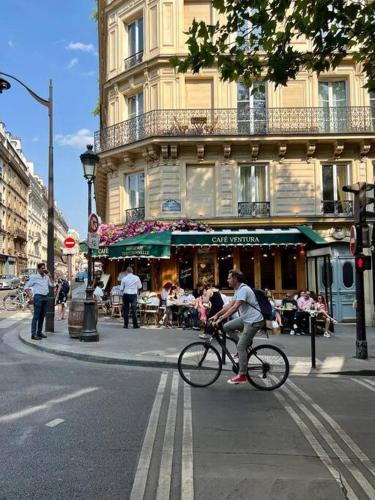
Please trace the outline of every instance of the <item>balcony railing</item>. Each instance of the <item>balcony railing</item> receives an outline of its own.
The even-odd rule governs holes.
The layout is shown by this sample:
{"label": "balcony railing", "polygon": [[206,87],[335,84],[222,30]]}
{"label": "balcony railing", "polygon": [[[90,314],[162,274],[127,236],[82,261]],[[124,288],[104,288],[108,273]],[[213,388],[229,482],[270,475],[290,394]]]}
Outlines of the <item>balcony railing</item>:
{"label": "balcony railing", "polygon": [[19,229],[15,229],[14,234],[14,238],[22,239],[23,240],[27,240],[27,235],[26,231]]}
{"label": "balcony railing", "polygon": [[137,116],[103,129],[95,133],[95,152],[102,152],[152,137],[207,136],[239,136],[292,135],[362,134],[375,132],[375,114],[371,107],[341,107],[339,108],[288,108],[248,109],[245,114],[242,110],[232,109],[198,109],[154,110]]}
{"label": "balcony railing", "polygon": [[140,51],[130,56],[124,60],[124,69],[127,70],[143,61],[143,51]]}
{"label": "balcony railing", "polygon": [[270,217],[270,202],[238,202],[238,217]]}
{"label": "balcony railing", "polygon": [[133,221],[143,220],[145,217],[145,208],[143,207],[137,207],[139,208],[135,208],[126,210],[126,222],[135,222]]}
{"label": "balcony railing", "polygon": [[349,217],[353,216],[353,200],[322,200],[322,210],[324,215],[346,216]]}

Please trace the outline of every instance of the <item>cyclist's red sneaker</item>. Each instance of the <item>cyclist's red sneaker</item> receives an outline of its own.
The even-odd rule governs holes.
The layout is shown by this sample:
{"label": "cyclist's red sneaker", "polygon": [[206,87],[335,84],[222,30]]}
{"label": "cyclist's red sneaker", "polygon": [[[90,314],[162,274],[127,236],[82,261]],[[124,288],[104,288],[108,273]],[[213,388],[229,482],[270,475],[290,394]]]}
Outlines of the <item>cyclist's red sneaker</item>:
{"label": "cyclist's red sneaker", "polygon": [[238,375],[233,377],[227,381],[228,384],[235,385],[240,384],[247,383],[247,379],[246,375]]}

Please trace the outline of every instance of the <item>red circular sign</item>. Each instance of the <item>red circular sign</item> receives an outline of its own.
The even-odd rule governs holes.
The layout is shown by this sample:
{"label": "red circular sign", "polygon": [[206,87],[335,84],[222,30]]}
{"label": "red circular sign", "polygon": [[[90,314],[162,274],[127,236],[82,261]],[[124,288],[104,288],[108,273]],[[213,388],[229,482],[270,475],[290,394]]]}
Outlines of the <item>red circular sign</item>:
{"label": "red circular sign", "polygon": [[76,243],[75,239],[71,237],[67,237],[64,241],[64,246],[69,249],[74,247],[76,244]]}
{"label": "red circular sign", "polygon": [[351,255],[355,255],[357,250],[357,233],[356,228],[353,224],[350,229],[350,239],[349,237],[350,252],[353,254]]}

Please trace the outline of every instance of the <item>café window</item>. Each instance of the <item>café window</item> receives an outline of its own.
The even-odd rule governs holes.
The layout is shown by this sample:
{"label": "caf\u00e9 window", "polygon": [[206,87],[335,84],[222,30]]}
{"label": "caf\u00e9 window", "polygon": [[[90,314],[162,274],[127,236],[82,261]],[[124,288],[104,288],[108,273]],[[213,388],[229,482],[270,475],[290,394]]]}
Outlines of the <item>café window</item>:
{"label": "caf\u00e9 window", "polygon": [[218,278],[219,282],[218,284],[220,289],[228,289],[228,283],[227,281],[229,272],[233,267],[233,262],[232,251],[225,247],[219,247],[217,256],[218,262]]}
{"label": "caf\u00e9 window", "polygon": [[283,290],[297,290],[297,259],[295,253],[287,249],[281,251],[281,263],[282,285]]}
{"label": "caf\u00e9 window", "polygon": [[193,267],[194,263],[193,254],[186,251],[180,254],[182,255],[178,255],[179,280],[178,280],[181,288],[193,290],[194,286],[193,271]]}
{"label": "caf\u00e9 window", "polygon": [[128,197],[128,208],[130,209],[139,208],[143,208],[145,205],[145,197],[144,176],[144,172],[126,176],[126,189]]}
{"label": "caf\u00e9 window", "polygon": [[245,248],[240,249],[240,269],[244,275],[244,282],[253,288],[255,286],[254,271],[254,264],[255,260],[254,251],[251,249]]}
{"label": "caf\u00e9 window", "polygon": [[198,253],[197,257],[198,267],[197,273],[198,277],[198,283],[205,285],[209,282],[214,283],[214,253],[204,249],[198,249]]}
{"label": "caf\u00e9 window", "polygon": [[347,164],[326,164],[322,166],[322,210],[324,214],[331,214],[352,215],[352,201],[348,198],[348,194],[343,191],[343,186],[349,184],[350,184],[350,166]]}
{"label": "caf\u00e9 window", "polygon": [[274,256],[270,250],[262,250],[260,261],[261,283],[261,288],[264,289],[266,288],[271,290],[275,290],[275,281],[274,260]]}

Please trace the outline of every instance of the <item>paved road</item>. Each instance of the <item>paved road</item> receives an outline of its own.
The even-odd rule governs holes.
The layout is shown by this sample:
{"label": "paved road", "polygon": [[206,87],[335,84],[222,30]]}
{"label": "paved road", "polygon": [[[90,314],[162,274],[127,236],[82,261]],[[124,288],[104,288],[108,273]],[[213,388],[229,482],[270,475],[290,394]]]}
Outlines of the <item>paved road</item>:
{"label": "paved road", "polygon": [[373,424],[375,409],[375,377],[291,377],[285,388],[273,393],[259,392],[249,386],[230,387],[223,376],[211,389],[193,389],[183,384],[175,370],[166,370],[100,365],[58,357],[30,349],[19,342],[16,329],[23,322],[29,321],[22,313],[0,320],[0,495],[0,499],[142,499],[173,500],[312,499],[375,499],[375,430]]}

